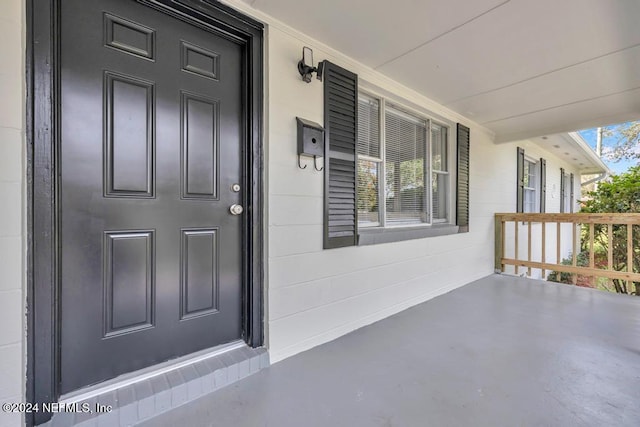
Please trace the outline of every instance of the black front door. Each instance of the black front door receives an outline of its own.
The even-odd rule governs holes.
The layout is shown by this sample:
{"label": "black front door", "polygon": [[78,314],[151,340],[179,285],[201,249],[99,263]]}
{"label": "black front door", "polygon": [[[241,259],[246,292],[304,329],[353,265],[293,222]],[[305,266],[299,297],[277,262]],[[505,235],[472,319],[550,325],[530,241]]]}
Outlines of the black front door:
{"label": "black front door", "polygon": [[61,394],[179,356],[242,338],[242,213],[229,211],[232,205],[242,205],[242,92],[242,47],[211,32],[131,0],[61,0],[60,91],[60,320],[60,342]]}

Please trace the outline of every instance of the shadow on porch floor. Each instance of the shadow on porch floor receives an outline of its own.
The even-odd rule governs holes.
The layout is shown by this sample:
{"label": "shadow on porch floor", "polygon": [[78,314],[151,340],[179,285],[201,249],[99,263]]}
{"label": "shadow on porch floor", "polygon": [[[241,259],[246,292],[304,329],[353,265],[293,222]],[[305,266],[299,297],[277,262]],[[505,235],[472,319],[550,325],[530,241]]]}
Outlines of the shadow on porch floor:
{"label": "shadow on porch floor", "polygon": [[233,385],[145,422],[143,426],[431,426],[558,426],[581,425],[608,426],[640,426],[640,298],[502,275],[492,275],[318,347],[285,360]]}

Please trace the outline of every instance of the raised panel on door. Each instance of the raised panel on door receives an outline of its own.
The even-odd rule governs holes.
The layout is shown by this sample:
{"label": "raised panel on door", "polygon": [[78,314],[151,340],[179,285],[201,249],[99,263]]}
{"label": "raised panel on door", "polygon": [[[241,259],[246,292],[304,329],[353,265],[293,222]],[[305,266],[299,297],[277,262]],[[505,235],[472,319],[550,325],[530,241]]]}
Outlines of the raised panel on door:
{"label": "raised panel on door", "polygon": [[182,108],[182,183],[183,198],[198,198],[214,200],[218,198],[219,140],[218,133],[219,125],[219,104],[218,100],[208,99],[194,94],[182,92],[181,96]]}
{"label": "raised panel on door", "polygon": [[108,337],[154,327],[153,311],[154,306],[155,270],[154,243],[153,239],[154,231],[132,231],[104,232],[104,337]]}
{"label": "raised panel on door", "polygon": [[219,266],[219,256],[218,229],[205,230],[197,229],[195,230],[182,230],[181,277],[181,318],[186,319],[199,316],[216,314],[218,312],[219,286],[218,270]]}
{"label": "raised panel on door", "polygon": [[150,60],[154,60],[155,54],[155,31],[138,23],[107,13],[104,13],[104,31],[105,45],[112,48]]}
{"label": "raised panel on door", "polygon": [[220,72],[219,69],[219,56],[218,54],[187,42],[181,42],[182,50],[182,69],[207,78],[218,80]]}
{"label": "raised panel on door", "polygon": [[110,196],[154,197],[154,146],[155,142],[154,109],[154,82],[122,74],[105,71],[105,98],[104,117],[105,126],[104,149],[105,193]]}

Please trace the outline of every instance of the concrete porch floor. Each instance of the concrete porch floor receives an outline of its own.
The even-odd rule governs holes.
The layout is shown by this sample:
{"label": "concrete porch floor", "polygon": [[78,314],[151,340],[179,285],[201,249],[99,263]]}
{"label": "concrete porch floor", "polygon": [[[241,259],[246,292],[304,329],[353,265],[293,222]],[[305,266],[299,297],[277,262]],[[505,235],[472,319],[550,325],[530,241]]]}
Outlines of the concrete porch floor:
{"label": "concrete porch floor", "polygon": [[492,275],[323,345],[280,362],[248,378],[146,422],[142,426],[350,426],[640,426],[640,298],[502,275]]}

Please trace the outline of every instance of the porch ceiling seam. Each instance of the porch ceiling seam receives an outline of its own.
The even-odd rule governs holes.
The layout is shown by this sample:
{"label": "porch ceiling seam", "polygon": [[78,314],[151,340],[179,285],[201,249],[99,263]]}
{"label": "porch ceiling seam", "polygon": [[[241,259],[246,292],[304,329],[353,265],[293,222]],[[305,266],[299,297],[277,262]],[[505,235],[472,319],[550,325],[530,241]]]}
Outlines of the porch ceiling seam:
{"label": "porch ceiling seam", "polygon": [[373,67],[376,70],[397,60],[427,45],[444,36],[453,32],[478,19],[492,12],[510,2],[512,0],[506,0],[501,3],[469,19],[464,22],[453,27],[414,47],[382,63],[378,65]]}
{"label": "porch ceiling seam", "polygon": [[640,47],[640,43],[638,43],[633,45],[616,50],[580,61],[535,75],[512,83],[494,88],[458,98],[454,100],[444,102],[443,105],[448,107],[458,102],[481,96],[512,87],[534,80],[541,77],[549,75],[591,62],[635,48]]}
{"label": "porch ceiling seam", "polygon": [[529,115],[567,106],[574,105],[590,101],[606,98],[611,96],[618,95],[634,91],[640,89],[640,85],[635,87],[626,89],[621,91],[609,93],[604,95],[588,98],[583,99],[572,102],[561,104],[556,105],[523,113],[505,117],[497,119],[484,122],[481,122],[482,125],[504,121]]}

